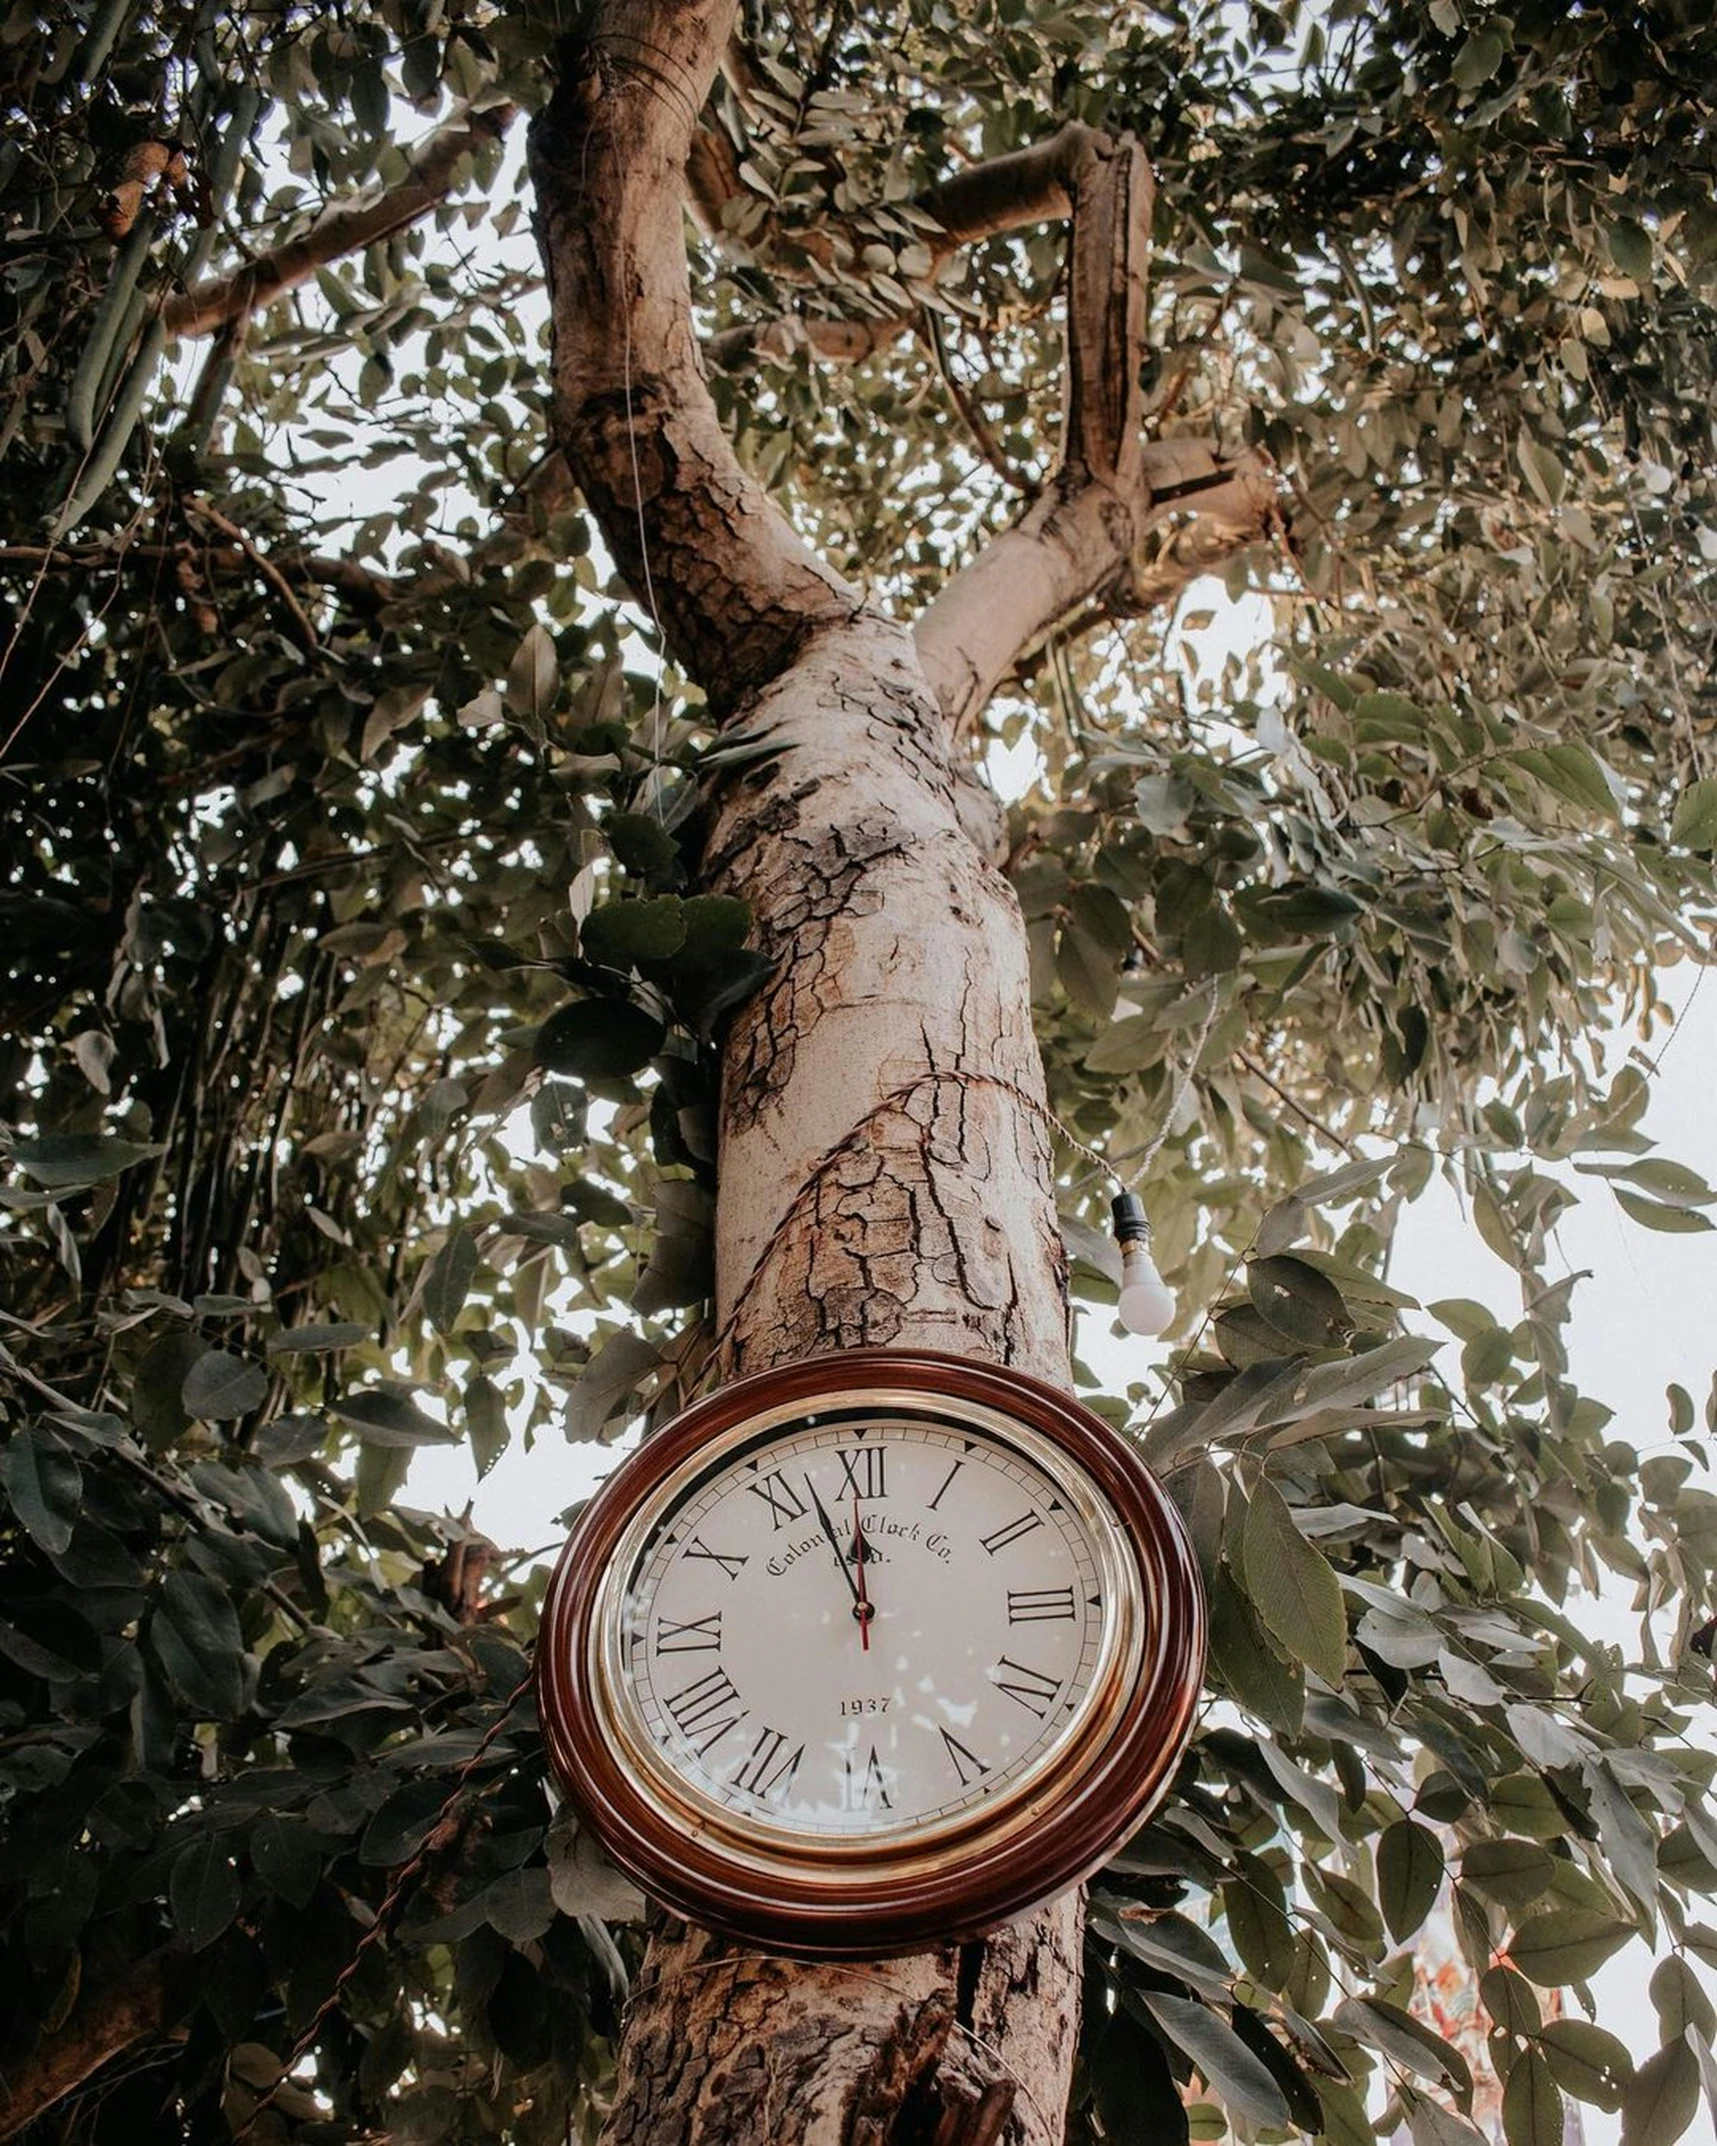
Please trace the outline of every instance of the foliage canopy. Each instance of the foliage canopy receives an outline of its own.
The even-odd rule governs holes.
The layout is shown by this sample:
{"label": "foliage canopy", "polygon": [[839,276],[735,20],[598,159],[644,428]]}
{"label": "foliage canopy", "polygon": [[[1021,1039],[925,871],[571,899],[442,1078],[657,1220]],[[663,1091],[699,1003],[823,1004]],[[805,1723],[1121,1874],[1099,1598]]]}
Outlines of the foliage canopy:
{"label": "foliage canopy", "polygon": [[[1615,1006],[1650,1020],[1662,966],[1706,954],[1715,900],[1714,27],[1701,5],[1130,6],[907,0],[863,11],[750,11],[694,162],[692,276],[718,398],[743,455],[825,553],[908,616],[1034,492],[1054,459],[1063,235],[1047,225],[939,251],[936,188],[1073,120],[1141,137],[1157,175],[1149,372],[1152,432],[1270,456],[1283,508],[1269,539],[1217,564],[1272,613],[1270,651],[1199,676],[1181,660],[1198,500],[1022,662],[986,722],[1042,759],[1009,827],[1054,1105],[1084,1142],[1136,1153],[1191,1076],[1145,1188],[1189,1317],[1173,1403],[1100,1396],[1183,1493],[1213,1590],[1215,1707],[1171,1803],[1096,1890],[1078,2137],[1161,2138],[1195,2069],[1242,2133],[1366,2140],[1387,2095],[1421,2146],[1465,2138],[1466,2063],[1409,2013],[1413,1941],[1445,1876],[1493,2018],[1511,2142],[1552,2136],[1561,2093],[1627,2110],[1630,2138],[1691,2122],[1712,2016],[1684,1961],[1717,1958],[1698,1900],[1717,1886],[1706,1661],[1717,1524],[1693,1402],[1672,1390],[1670,1440],[1645,1460],[1567,1380],[1568,1288],[1541,1271],[1573,1162],[1653,1229],[1703,1230],[1712,1192],[1639,1134],[1647,1083],[1590,1048]],[[594,2127],[637,1933],[546,1795],[523,1680],[539,1579],[398,1498],[419,1445],[601,1434],[692,1389],[707,1352],[710,1096],[721,1020],[763,972],[742,907],[699,890],[702,783],[757,751],[657,661],[546,441],[538,271],[511,133],[552,82],[554,11],[482,0],[366,0],[340,11],[14,2],[5,18],[4,751],[4,1571],[0,1619],[6,2077],[134,2006],[138,2053],[93,2076],[76,2135],[224,2136],[556,2139]],[[1419,1312],[1381,1277],[1394,1217],[1439,1169],[1463,1178],[1483,1237],[1523,1278],[1518,1323],[1461,1298]],[[1540,2010],[1638,1931],[1664,1940],[1662,2051],[1638,2070],[1608,2035]],[[1659,1636],[1628,1662],[1581,1631],[1579,1593],[1605,1575],[1633,1585]],[[1100,1184],[1063,1188],[1077,1287],[1104,1301]],[[217,279],[258,258],[307,268],[295,288],[221,315]],[[391,229],[317,216],[356,198],[400,207]],[[312,2070],[260,2100],[313,2020]]]}

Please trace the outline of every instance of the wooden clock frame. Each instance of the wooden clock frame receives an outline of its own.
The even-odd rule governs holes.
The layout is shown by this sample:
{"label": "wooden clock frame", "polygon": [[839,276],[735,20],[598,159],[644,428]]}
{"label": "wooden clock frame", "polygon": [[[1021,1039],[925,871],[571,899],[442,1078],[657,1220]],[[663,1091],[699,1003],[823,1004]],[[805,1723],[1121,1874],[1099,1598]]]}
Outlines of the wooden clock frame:
{"label": "wooden clock frame", "polygon": [[[935,1352],[864,1349],[809,1359],[736,1381],[695,1404],[624,1461],[581,1517],[549,1584],[537,1649],[537,1700],[551,1761],[570,1797],[615,1862],[674,1913],[775,1953],[808,1958],[879,1958],[976,1938],[1086,1879],[1144,1821],[1166,1790],[1189,1737],[1202,1684],[1207,1619],[1198,1567],[1179,1515],[1130,1445],[1067,1394],[1015,1370]],[[1004,1789],[922,1844],[853,1840],[763,1848],[689,1804],[681,1810],[625,1751],[625,1733],[602,1686],[601,1645],[614,1559],[638,1512],[693,1458],[749,1422],[787,1407],[808,1413],[861,1400],[932,1412],[945,1405],[954,1424],[964,1405],[1014,1425],[1036,1433],[1093,1482],[1113,1510],[1132,1561],[1132,1613],[1139,1628],[1130,1675],[1089,1715],[1046,1776]]]}

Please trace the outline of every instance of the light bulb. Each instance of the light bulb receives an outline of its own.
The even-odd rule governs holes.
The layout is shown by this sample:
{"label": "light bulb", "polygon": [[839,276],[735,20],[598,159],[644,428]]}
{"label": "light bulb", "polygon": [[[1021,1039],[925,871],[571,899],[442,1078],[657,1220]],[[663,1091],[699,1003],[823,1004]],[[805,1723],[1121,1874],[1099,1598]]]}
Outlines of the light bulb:
{"label": "light bulb", "polygon": [[1121,1245],[1122,1277],[1118,1300],[1118,1313],[1121,1324],[1131,1333],[1142,1336],[1155,1336],[1166,1330],[1175,1316],[1176,1300],[1159,1273],[1144,1241],[1135,1239]]}

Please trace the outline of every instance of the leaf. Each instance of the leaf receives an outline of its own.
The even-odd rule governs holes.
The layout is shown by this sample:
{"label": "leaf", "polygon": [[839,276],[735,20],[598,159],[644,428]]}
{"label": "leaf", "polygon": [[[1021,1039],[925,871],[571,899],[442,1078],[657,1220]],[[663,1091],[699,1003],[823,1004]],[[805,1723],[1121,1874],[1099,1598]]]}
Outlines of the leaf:
{"label": "leaf", "polygon": [[1650,285],[1653,271],[1653,246],[1650,234],[1642,224],[1632,218],[1620,217],[1610,225],[1606,234],[1607,244],[1612,257],[1623,273],[1642,285]]}
{"label": "leaf", "polygon": [[261,1366],[225,1351],[209,1350],[197,1359],[183,1380],[180,1398],[187,1415],[201,1420],[223,1420],[241,1417],[262,1404],[268,1395],[269,1378]]}
{"label": "leaf", "polygon": [[1339,1685],[1344,1674],[1347,1649],[1347,1627],[1340,1583],[1328,1561],[1302,1537],[1281,1494],[1268,1481],[1260,1481],[1252,1495],[1245,1521],[1243,1556],[1246,1593],[1268,1631],[1280,1641],[1292,1660],[1304,1662],[1330,1684]]}
{"label": "leaf", "polygon": [[13,1162],[37,1183],[53,1191],[72,1191],[100,1183],[165,1152],[162,1146],[93,1134],[49,1134],[15,1141],[11,1150]]}
{"label": "leaf", "polygon": [[1420,1928],[1433,1905],[1442,1882],[1445,1860],[1440,1841],[1430,1829],[1407,1818],[1388,1826],[1380,1838],[1376,1855],[1379,1904],[1390,1934],[1400,1942]]}
{"label": "leaf", "polygon": [[250,1834],[249,1847],[253,1866],[272,1892],[296,1907],[306,1907],[315,1892],[322,1873],[322,1856],[315,1831],[306,1820],[269,1813],[260,1818]]}
{"label": "leaf", "polygon": [[1613,1184],[1611,1189],[1617,1202],[1630,1217],[1646,1227],[1662,1233],[1704,1233],[1717,1227],[1708,1216],[1688,1208],[1663,1204],[1645,1198],[1620,1185]]}
{"label": "leaf", "polygon": [[1503,1838],[1471,1843],[1462,1855],[1461,1878],[1515,1914],[1546,1892],[1555,1874],[1555,1861],[1544,1847],[1525,1840]]}
{"label": "leaf", "polygon": [[1408,2117],[1413,2146],[1492,2146],[1485,2135],[1466,2119],[1427,2099],[1415,2097]]}
{"label": "leaf", "polygon": [[1704,777],[1693,782],[1683,791],[1676,805],[1670,828],[1670,839],[1675,845],[1698,851],[1717,851],[1717,777]]}
{"label": "leaf", "polygon": [[383,1390],[351,1393],[328,1405],[328,1412],[340,1421],[360,1431],[366,1446],[378,1448],[407,1448],[460,1443],[460,1433],[431,1416],[404,1395]]}
{"label": "leaf", "polygon": [[1504,2135],[1508,2146],[1562,2146],[1564,2127],[1563,2097],[1542,2054],[1530,2048],[1515,2055],[1506,2075],[1502,2108]]}
{"label": "leaf", "polygon": [[1306,1262],[1289,1254],[1253,1259],[1248,1265],[1248,1292],[1255,1310],[1288,1340],[1312,1347],[1325,1346],[1348,1330],[1352,1323],[1340,1292],[1328,1278]]}
{"label": "leaf", "polygon": [[306,1323],[305,1325],[280,1330],[269,1338],[266,1345],[267,1354],[332,1353],[359,1345],[373,1338],[373,1328],[357,1322]]}
{"label": "leaf", "polygon": [[645,1911],[645,1897],[633,1880],[614,1866],[597,1840],[568,1806],[559,1813],[549,1830],[545,1844],[550,1889],[555,1909],[568,1916],[592,1915],[606,1922],[628,1922],[641,1919]]}
{"label": "leaf", "polygon": [[1549,2021],[1535,2036],[1556,2081],[1568,2094],[1611,2113],[1620,2108],[1623,2092],[1634,2074],[1633,2060],[1626,2046],[1616,2035],[1584,2019],[1566,2018]]}
{"label": "leaf", "polygon": [[9,1441],[0,1457],[6,1487],[14,1513],[25,1530],[46,1554],[58,1557],[70,1544],[82,1500],[83,1480],[80,1463],[42,1426],[28,1426]]}
{"label": "leaf", "polygon": [[1304,1716],[1305,1696],[1303,1679],[1295,1668],[1283,1662],[1259,1631],[1250,1609],[1225,1563],[1219,1568],[1211,1591],[1209,1640],[1211,1659],[1220,1679],[1234,1699],[1281,1734],[1298,1735]]}
{"label": "leaf", "polygon": [[478,1373],[469,1380],[464,1390],[467,1433],[480,1479],[486,1476],[509,1442],[510,1431],[500,1390],[487,1376]]}
{"label": "leaf", "polygon": [[630,1329],[618,1329],[598,1345],[568,1396],[563,1428],[569,1443],[601,1438],[606,1427],[623,1403],[634,1399],[645,1376],[659,1366],[661,1360],[657,1346]]}
{"label": "leaf", "polygon": [[617,900],[593,911],[580,926],[580,950],[588,960],[623,972],[639,965],[669,961],[685,947],[687,934],[683,908],[679,896],[663,896]]}
{"label": "leaf", "polygon": [[423,1281],[423,1299],[426,1312],[437,1331],[445,1335],[452,1332],[469,1291],[479,1260],[477,1242],[470,1228],[456,1226],[428,1264]]}
{"label": "leaf", "polygon": [[1349,1998],[1339,2005],[1332,2016],[1336,2025],[1417,2075],[1441,2081],[1462,2096],[1470,2094],[1472,2083],[1469,2067],[1459,2051],[1401,2007],[1379,1998]]}
{"label": "leaf", "polygon": [[633,1292],[632,1306],[642,1317],[695,1304],[708,1295],[713,1286],[713,1199],[707,1190],[693,1180],[662,1178],[656,1189],[656,1227],[646,1268]]}
{"label": "leaf", "polygon": [[543,1935],[554,1919],[555,1908],[547,1869],[539,1865],[512,1870],[493,1882],[481,1895],[482,1912],[492,1928],[514,1945],[524,1945]]}
{"label": "leaf", "polygon": [[1191,2060],[1199,2072],[1235,2113],[1257,2124],[1285,2125],[1291,2120],[1285,2097],[1267,2067],[1217,2014],[1201,2003],[1144,1988],[1136,1994],[1168,2039]]}
{"label": "leaf", "polygon": [[1486,28],[1468,37],[1456,55],[1451,68],[1451,78],[1457,87],[1470,94],[1496,73],[1508,48],[1503,36],[1496,29]]}
{"label": "leaf", "polygon": [[1700,2092],[1700,2070],[1692,2049],[1683,2039],[1660,2048],[1637,2072],[1622,2096],[1622,2146],[1669,2146],[1684,2134],[1697,2112]]}
{"label": "leaf", "polygon": [[1683,1957],[1671,1955],[1659,1962],[1650,1979],[1649,1994],[1658,2018],[1662,2041],[1667,2043],[1684,2037],[1690,2031],[1708,2044],[1717,2030],[1717,2013],[1693,1969]]}
{"label": "leaf", "polygon": [[631,1001],[599,998],[575,1001],[550,1016],[537,1031],[535,1061],[551,1073],[585,1080],[626,1078],[642,1069],[657,1052],[665,1037],[665,1026],[657,1016]]}
{"label": "leaf", "polygon": [[173,1918],[181,1940],[192,1952],[204,1949],[226,1929],[238,1911],[242,1895],[238,1875],[222,1838],[207,1832],[187,1846],[173,1863],[168,1889]]}
{"label": "leaf", "polygon": [[1637,1933],[1633,1925],[1585,1908],[1558,1908],[1536,1915],[1519,1928],[1508,1946],[1508,1958],[1519,1971],[1540,1987],[1559,1987],[1585,1980]]}
{"label": "leaf", "polygon": [[554,642],[544,626],[539,622],[532,624],[521,641],[509,666],[504,697],[509,708],[517,715],[540,726],[551,712],[558,694],[559,664]]}
{"label": "leaf", "polygon": [[225,1587],[203,1574],[175,1570],[166,1576],[145,1627],[147,1642],[171,1683],[192,1708],[205,1717],[223,1721],[236,1715],[243,1703],[247,1678],[242,1635],[235,1609]]}

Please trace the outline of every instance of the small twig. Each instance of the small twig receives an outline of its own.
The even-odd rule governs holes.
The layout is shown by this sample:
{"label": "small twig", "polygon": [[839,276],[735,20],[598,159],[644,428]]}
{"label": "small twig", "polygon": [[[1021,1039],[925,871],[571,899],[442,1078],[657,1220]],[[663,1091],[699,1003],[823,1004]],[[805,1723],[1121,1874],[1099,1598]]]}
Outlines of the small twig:
{"label": "small twig", "polygon": [[294,623],[294,637],[308,654],[323,654],[316,631],[284,575],[274,563],[257,548],[241,528],[207,501],[198,497],[189,497],[183,502],[186,513],[206,522],[233,540],[282,599]]}

